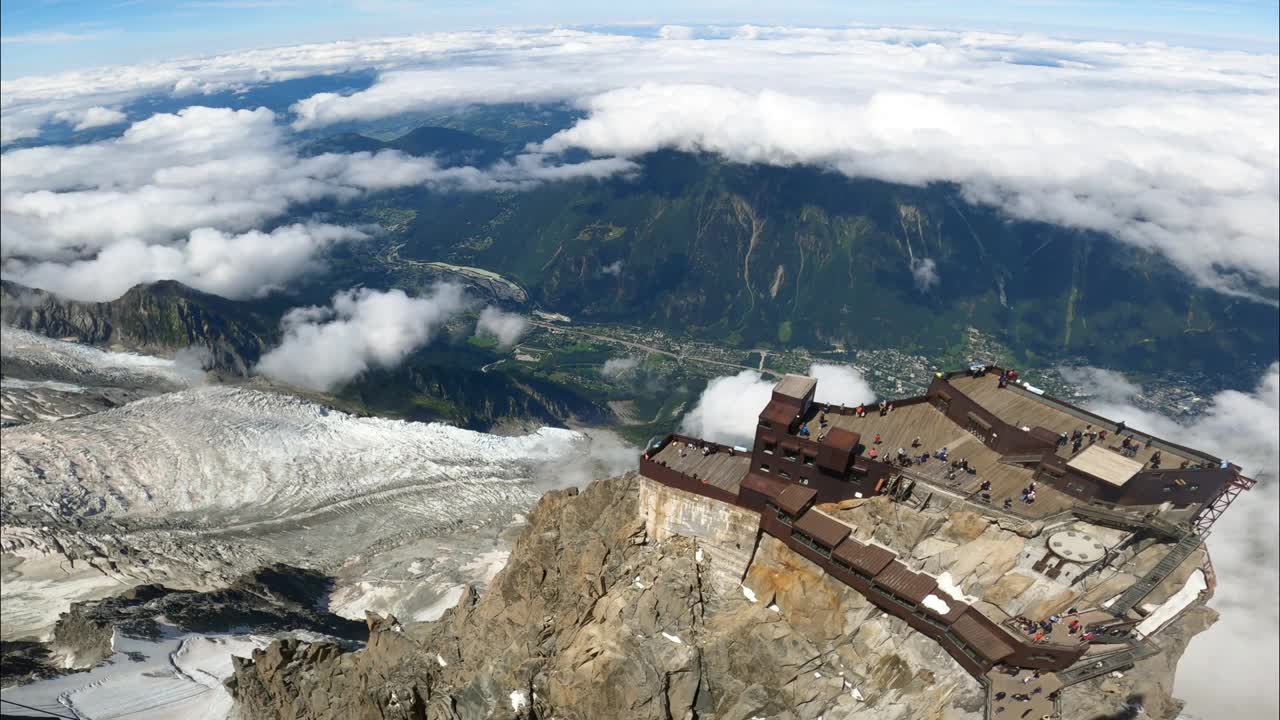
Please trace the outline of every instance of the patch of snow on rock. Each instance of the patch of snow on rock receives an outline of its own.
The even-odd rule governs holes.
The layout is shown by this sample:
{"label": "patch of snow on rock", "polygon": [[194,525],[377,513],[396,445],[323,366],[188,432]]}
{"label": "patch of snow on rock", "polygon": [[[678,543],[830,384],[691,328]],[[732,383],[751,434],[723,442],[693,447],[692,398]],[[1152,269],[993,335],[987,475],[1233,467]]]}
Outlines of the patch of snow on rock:
{"label": "patch of snow on rock", "polygon": [[662,634],[664,638],[676,644],[683,644],[680,638],[674,635],[664,632]]}
{"label": "patch of snow on rock", "polygon": [[966,595],[954,581],[954,580],[949,572],[943,572],[937,578],[938,589],[956,601],[962,603],[971,604],[977,601],[977,599]]}
{"label": "patch of snow on rock", "polygon": [[745,585],[741,586],[742,593],[747,600],[752,603],[756,603],[758,600],[756,595],[753,590]]}
{"label": "patch of snow on rock", "polygon": [[949,613],[950,609],[948,604],[936,595],[930,594],[923,599],[921,604],[927,608],[941,615],[945,615]]}
{"label": "patch of snow on rock", "polygon": [[1176,592],[1144,619],[1136,628],[1137,632],[1144,636],[1154,633],[1171,620],[1197,599],[1200,594],[1208,587],[1202,570],[1197,569],[1189,577],[1186,583]]}

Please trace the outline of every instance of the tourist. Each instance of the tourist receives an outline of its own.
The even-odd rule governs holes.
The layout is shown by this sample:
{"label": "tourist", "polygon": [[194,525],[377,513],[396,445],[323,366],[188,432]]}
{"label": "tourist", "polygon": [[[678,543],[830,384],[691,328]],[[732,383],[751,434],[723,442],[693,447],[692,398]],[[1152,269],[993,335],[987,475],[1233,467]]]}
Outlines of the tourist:
{"label": "tourist", "polygon": [[991,489],[992,483],[988,480],[984,480],[980,486],[980,490],[987,491]]}
{"label": "tourist", "polygon": [[916,436],[913,440],[911,444],[911,448],[919,448],[922,443],[920,436]]}
{"label": "tourist", "polygon": [[1011,510],[1013,506],[1013,502],[1011,498],[1005,498],[1003,506],[1006,511]]}
{"label": "tourist", "polygon": [[881,435],[877,432],[874,436],[873,444],[877,444],[877,445],[881,443]]}
{"label": "tourist", "polygon": [[865,417],[865,404],[859,404],[856,409],[855,413],[856,417],[860,418]]}
{"label": "tourist", "polygon": [[886,414],[892,412],[894,409],[894,405],[893,403],[889,403],[888,408],[887,406]]}
{"label": "tourist", "polygon": [[868,453],[868,457],[872,459],[877,459],[878,455],[876,448],[872,447],[874,448],[869,449]]}

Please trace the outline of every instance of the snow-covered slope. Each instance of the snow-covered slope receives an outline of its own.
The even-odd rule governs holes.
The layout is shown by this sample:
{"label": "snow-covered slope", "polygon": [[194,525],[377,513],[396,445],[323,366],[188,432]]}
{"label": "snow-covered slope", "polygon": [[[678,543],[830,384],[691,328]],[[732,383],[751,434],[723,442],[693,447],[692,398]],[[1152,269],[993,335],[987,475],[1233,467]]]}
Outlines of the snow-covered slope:
{"label": "snow-covered slope", "polygon": [[200,382],[203,374],[199,367],[199,356],[183,354],[176,359],[160,358],[132,353],[110,352],[86,345],[54,339],[8,326],[0,326],[0,352],[6,376],[14,375],[31,380],[60,381],[81,385],[160,389],[167,390],[187,387]]}
{"label": "snow-covered slope", "polygon": [[526,507],[541,490],[534,485],[550,463],[567,462],[588,452],[585,435],[549,428],[524,437],[501,437],[447,426],[352,416],[282,394],[226,387],[204,387],[148,398],[92,416],[13,429],[6,434],[0,465],[6,481],[3,504],[10,517],[164,516],[193,512],[201,523],[215,526],[303,517],[321,512],[342,512],[354,505],[373,503],[391,505],[416,513],[429,523],[461,517],[484,507]]}
{"label": "snow-covered slope", "polygon": [[[285,394],[224,386],[204,386],[147,398],[88,416],[6,429],[0,455],[3,478],[1,547],[9,553],[3,587],[4,638],[42,636],[70,600],[37,606],[30,599],[52,580],[43,569],[50,555],[77,559],[73,567],[91,565],[124,587],[148,581],[183,587],[207,588],[259,564],[278,561],[319,568],[339,577],[334,592],[344,614],[360,618],[366,607],[415,615],[433,612],[465,582],[483,582],[488,572],[475,558],[504,548],[502,536],[546,489],[615,474],[635,465],[636,451],[606,436],[548,428],[523,437],[501,437],[442,425],[356,417]],[[84,597],[102,594],[95,584]]]}

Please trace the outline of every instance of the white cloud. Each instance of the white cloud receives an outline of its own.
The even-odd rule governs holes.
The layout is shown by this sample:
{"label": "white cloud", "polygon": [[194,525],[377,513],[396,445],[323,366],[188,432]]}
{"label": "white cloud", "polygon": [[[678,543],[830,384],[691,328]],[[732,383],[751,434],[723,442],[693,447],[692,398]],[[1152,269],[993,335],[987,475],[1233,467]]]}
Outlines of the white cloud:
{"label": "white cloud", "polygon": [[610,358],[606,360],[602,367],[601,372],[602,376],[609,380],[616,380],[637,368],[640,362],[639,358],[629,357],[622,358]]}
{"label": "white cloud", "polygon": [[657,34],[660,39],[667,40],[692,40],[695,36],[695,30],[691,27],[679,25],[665,25],[660,27]]}
{"label": "white cloud", "polygon": [[[206,262],[219,237],[210,233],[244,232],[286,212],[292,205],[328,197],[347,199],[364,192],[408,185],[427,185],[446,190],[520,190],[542,183],[582,177],[601,177],[629,170],[629,161],[607,158],[555,166],[542,154],[524,154],[487,168],[441,167],[431,157],[413,157],[397,152],[332,154],[304,158],[296,154],[270,110],[236,110],[192,106],[174,114],[158,114],[131,125],[120,137],[72,147],[50,146],[10,151],[0,157],[0,224],[5,240],[0,252],[6,275],[54,277],[78,273],[91,281],[81,292],[74,284],[62,284],[71,297],[94,300],[113,279],[91,277],[94,268],[136,260],[141,264],[128,268],[133,276],[170,270],[174,279],[199,278],[242,295],[251,279],[265,277],[272,285],[297,273],[270,265],[239,279],[212,276],[192,264]],[[288,252],[306,245],[316,252],[335,238],[329,230],[305,244],[296,230],[281,236],[273,232],[271,246],[251,249],[247,246],[266,237],[260,233],[241,235],[234,249],[243,259],[227,258],[219,272],[237,268],[254,271],[247,261],[296,262],[300,271],[313,264],[313,253]]]}
{"label": "white cloud", "polygon": [[601,273],[605,275],[616,276],[620,275],[624,266],[624,261],[620,259],[612,263],[601,268]]}
{"label": "white cloud", "polygon": [[[629,156],[665,147],[714,152],[736,161],[825,166],[849,175],[906,183],[955,182],[970,200],[997,206],[1010,215],[1106,233],[1125,242],[1162,253],[1202,284],[1238,294],[1280,285],[1280,144],[1274,130],[1280,122],[1280,68],[1274,55],[1183,48],[1158,44],[1063,40],[1034,35],[885,28],[743,28],[696,39],[673,27],[651,38],[569,30],[451,33],[278,48],[196,60],[77,72],[7,81],[2,91],[4,136],[28,135],[55,112],[112,105],[145,92],[209,92],[323,73],[372,68],[381,74],[373,87],[349,95],[322,93],[296,103],[294,124],[299,128],[375,118],[457,104],[566,100],[580,104],[588,116],[544,145],[546,151],[581,147],[601,156]],[[616,162],[591,168],[598,174],[626,169]],[[540,169],[544,180],[563,171]]]}
{"label": "white cloud", "polygon": [[293,279],[323,266],[318,257],[333,243],[363,238],[364,234],[354,229],[322,224],[297,224],[277,228],[270,232],[251,231],[236,235],[209,228],[199,228],[191,232],[188,239],[171,245],[148,245],[137,239],[123,239],[108,246],[93,257],[66,262],[46,261],[31,263],[15,260],[5,264],[5,276],[24,284],[81,300],[100,301],[114,299],[136,284],[167,279],[176,280],[200,290],[234,299],[260,297],[284,287]]}
{"label": "white cloud", "polygon": [[923,292],[930,289],[939,282],[939,278],[936,261],[931,258],[923,258],[911,260],[911,271],[916,288]]}
{"label": "white cloud", "polygon": [[528,319],[521,315],[504,311],[494,306],[487,306],[480,313],[476,328],[476,333],[494,337],[502,348],[508,348],[514,345],[529,327]]}
{"label": "white cloud", "polygon": [[853,406],[874,401],[877,396],[875,392],[863,377],[860,371],[849,365],[822,363],[813,363],[809,370],[809,375],[817,379],[818,383],[815,393],[815,400],[822,403]]}
{"label": "white cloud", "polygon": [[[776,382],[753,370],[744,370],[736,375],[719,377],[710,381],[694,406],[682,419],[680,429],[683,433],[723,443],[749,446],[753,441],[760,413],[769,402]],[[818,380],[815,401],[852,406],[874,400],[876,395],[855,367],[826,363],[813,363],[808,373]]]}
{"label": "white cloud", "polygon": [[1061,367],[1059,371],[1064,380],[1087,391],[1100,403],[1126,403],[1142,392],[1140,388],[1117,371],[1087,366],[1079,367]]}
{"label": "white cloud", "polygon": [[125,122],[127,117],[124,113],[118,110],[99,106],[93,106],[82,110],[73,110],[61,111],[54,114],[54,119],[72,125],[73,130],[80,131],[93,128],[113,125]]}
{"label": "white cloud", "polygon": [[765,379],[758,371],[744,370],[736,375],[719,377],[710,381],[694,406],[682,419],[680,429],[682,433],[725,444],[751,446],[760,413],[769,402],[775,382]]}
{"label": "white cloud", "polygon": [[380,291],[365,289],[347,290],[335,294],[331,306],[298,308],[289,312],[283,319],[284,337],[281,345],[262,356],[255,372],[285,383],[318,390],[331,390],[359,376],[371,368],[388,368],[396,366],[415,350],[428,342],[446,322],[466,308],[467,301],[460,285],[440,284],[424,297],[410,297],[400,290]]}
{"label": "white cloud", "polygon": [[1260,482],[1253,490],[1242,494],[1215,527],[1208,542],[1219,583],[1211,605],[1222,613],[1219,622],[1192,642],[1179,665],[1175,693],[1188,701],[1188,711],[1193,715],[1256,719],[1275,718],[1280,699],[1275,681],[1280,659],[1280,613],[1276,599],[1280,594],[1280,518],[1277,514],[1280,488],[1280,365],[1271,365],[1252,392],[1225,391],[1208,398],[1196,419],[1182,423],[1136,407],[1124,400],[1137,392],[1132,384],[1106,371],[1084,370],[1096,378],[1103,378],[1100,395],[1112,397],[1087,404],[1089,408],[1107,417],[1126,420],[1128,425],[1233,461]]}

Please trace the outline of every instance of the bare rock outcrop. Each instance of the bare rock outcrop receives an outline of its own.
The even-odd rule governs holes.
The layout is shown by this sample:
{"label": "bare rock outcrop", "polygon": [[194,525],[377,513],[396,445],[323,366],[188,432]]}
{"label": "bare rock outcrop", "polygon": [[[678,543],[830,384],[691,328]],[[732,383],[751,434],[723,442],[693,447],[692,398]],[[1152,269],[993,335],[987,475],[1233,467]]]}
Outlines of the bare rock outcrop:
{"label": "bare rock outcrop", "polygon": [[[986,691],[934,642],[914,631],[773,538],[745,532],[741,509],[690,497],[633,475],[548,494],[538,503],[506,566],[483,593],[469,592],[437,622],[405,624],[390,616],[370,615],[368,646],[349,653],[332,644],[280,641],[237,661],[227,685],[245,718],[480,720],[498,718],[744,720],[755,718],[877,720],[977,720],[982,717]],[[978,517],[953,512],[914,520],[892,539],[917,563],[967,547],[982,554],[958,575],[975,590],[1018,596],[1022,591],[1001,579],[1017,567],[1024,538]],[[1167,711],[1174,656],[1141,667],[1093,694],[1086,712],[1118,707],[1142,683],[1152,691],[1146,706]],[[880,515],[889,508],[869,504],[864,512]]]}

